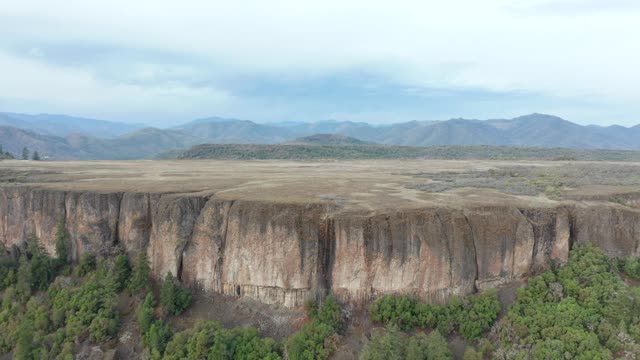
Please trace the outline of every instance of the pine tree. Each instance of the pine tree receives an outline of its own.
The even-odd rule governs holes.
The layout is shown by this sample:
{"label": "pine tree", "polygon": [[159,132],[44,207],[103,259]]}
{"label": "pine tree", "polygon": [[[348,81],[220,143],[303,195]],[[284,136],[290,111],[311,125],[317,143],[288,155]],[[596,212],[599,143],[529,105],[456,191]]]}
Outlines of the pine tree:
{"label": "pine tree", "polygon": [[131,274],[131,269],[127,255],[119,255],[115,261],[114,277],[116,284],[116,290],[121,291],[125,286]]}
{"label": "pine tree", "polygon": [[61,217],[58,222],[56,226],[55,241],[56,254],[57,258],[61,264],[67,264],[69,251],[67,239],[66,225],[64,217]]}
{"label": "pine tree", "polygon": [[149,329],[154,319],[154,309],[155,303],[153,295],[150,291],[146,296],[145,300],[138,308],[136,314],[138,324],[140,333],[144,336]]}
{"label": "pine tree", "polygon": [[15,359],[26,360],[35,358],[33,353],[34,347],[33,341],[34,335],[34,326],[30,319],[25,317],[21,321],[18,330],[18,337],[15,351],[14,355],[13,355]]}
{"label": "pine tree", "polygon": [[180,287],[171,272],[168,272],[162,285],[160,296],[160,304],[163,308],[166,315],[177,315],[181,313],[189,306],[191,299],[191,295],[188,289],[184,289]]}
{"label": "pine tree", "polygon": [[163,283],[160,294],[160,305],[163,307],[165,314],[172,315],[175,313],[175,300],[177,291],[173,276],[171,272],[168,272]]}
{"label": "pine tree", "polygon": [[30,154],[29,150],[26,146],[23,148],[22,155],[22,159],[24,160],[28,160],[29,158],[29,154]]}
{"label": "pine tree", "polygon": [[137,293],[143,290],[149,290],[150,286],[149,283],[150,267],[148,258],[145,251],[143,251],[138,254],[129,285],[129,290],[131,294]]}
{"label": "pine tree", "polygon": [[32,156],[32,160],[37,161],[41,160],[39,155],[38,151],[34,151],[33,155]]}
{"label": "pine tree", "polygon": [[26,256],[21,256],[17,275],[16,292],[17,297],[24,302],[29,298],[31,294],[32,284],[32,278],[31,265],[27,260]]}
{"label": "pine tree", "polygon": [[55,277],[54,265],[51,258],[46,253],[35,233],[34,233],[29,236],[27,250],[31,256],[30,262],[31,272],[31,282],[33,289],[40,290],[46,290],[50,283]]}

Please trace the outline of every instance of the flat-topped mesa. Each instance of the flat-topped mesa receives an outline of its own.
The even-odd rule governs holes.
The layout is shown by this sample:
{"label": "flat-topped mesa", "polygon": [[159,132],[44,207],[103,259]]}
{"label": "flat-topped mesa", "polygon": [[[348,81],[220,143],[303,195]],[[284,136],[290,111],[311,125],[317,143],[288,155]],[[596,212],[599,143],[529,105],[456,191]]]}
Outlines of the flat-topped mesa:
{"label": "flat-topped mesa", "polygon": [[71,244],[71,255],[76,262],[85,251],[106,257],[123,252],[134,258],[141,251],[148,253],[154,278],[161,279],[170,271],[185,284],[204,291],[251,297],[263,302],[296,307],[309,298],[321,298],[330,293],[351,303],[363,303],[384,293],[409,293],[438,303],[453,295],[466,294],[518,280],[556,263],[566,262],[571,244],[592,241],[612,256],[640,255],[640,185],[633,182],[640,177],[640,164],[473,161],[409,161],[292,162],[288,161],[218,161],[52,162],[2,161],[0,173],[0,241],[15,254],[30,235],[35,233],[48,253],[55,253],[55,225],[64,217]]}
{"label": "flat-topped mesa", "polygon": [[457,208],[427,206],[422,208],[366,211],[336,211],[336,206],[325,204],[304,204],[224,199],[210,194],[166,194],[78,191],[59,190],[26,186],[5,186],[0,188],[0,239],[5,247],[20,246],[30,234],[35,234],[49,253],[54,254],[55,225],[63,217],[72,245],[72,256],[76,261],[85,251],[108,257],[123,250],[133,258],[140,250],[148,253],[154,278],[160,279],[170,271],[188,285],[209,292],[251,297],[264,302],[292,307],[300,305],[307,299],[333,294],[345,301],[361,303],[385,293],[410,293],[430,301],[441,302],[451,295],[462,295],[523,278],[546,267],[552,262],[565,263],[571,243],[593,241],[612,256],[640,255],[640,212],[614,203],[562,203],[544,207],[476,206]]}

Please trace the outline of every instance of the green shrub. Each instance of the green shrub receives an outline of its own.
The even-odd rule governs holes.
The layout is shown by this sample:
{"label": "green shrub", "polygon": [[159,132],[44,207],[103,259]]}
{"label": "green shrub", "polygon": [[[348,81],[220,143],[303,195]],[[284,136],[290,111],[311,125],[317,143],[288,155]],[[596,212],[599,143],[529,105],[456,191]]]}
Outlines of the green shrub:
{"label": "green shrub", "polygon": [[636,280],[640,280],[640,258],[629,257],[621,261],[622,265],[621,267],[623,272],[628,276]]}
{"label": "green shrub", "polygon": [[189,306],[191,299],[191,294],[188,289],[180,287],[176,280],[170,272],[168,272],[162,286],[160,296],[160,304],[163,308],[166,315],[177,315],[181,313]]}
{"label": "green shrub", "polygon": [[485,332],[490,329],[501,309],[495,290],[491,290],[476,296],[470,296],[465,299],[464,308],[459,318],[459,330],[464,339],[470,340],[479,338]]}
{"label": "green shrub", "polygon": [[172,335],[171,328],[170,330],[169,326],[160,320],[155,320],[150,326],[148,330],[144,335],[144,341],[147,346],[151,351],[153,353],[162,354],[164,350]]}
{"label": "green shrub", "polygon": [[[379,329],[374,331],[370,341],[365,346],[359,358],[361,360],[402,360],[406,359],[407,345],[406,335],[402,334],[394,325],[386,329]],[[414,356],[420,349],[416,349],[412,349]]]}
{"label": "green shrub", "polygon": [[409,296],[387,295],[380,298],[372,304],[369,310],[373,320],[386,325],[393,325],[402,330],[410,330],[418,328],[429,329],[436,328],[445,335],[457,330],[467,340],[477,339],[492,326],[501,310],[496,291],[489,291],[478,295],[467,296],[463,300],[453,296],[446,305],[438,305],[421,303]]}
{"label": "green shrub", "polygon": [[288,340],[287,353],[290,360],[319,360],[328,359],[335,349],[325,346],[325,339],[335,334],[335,330],[330,325],[322,323],[318,321],[314,321],[305,325]]}
{"label": "green shrub", "polygon": [[[549,271],[530,279],[526,287],[518,290],[516,300],[512,305],[507,315],[499,325],[498,332],[502,340],[502,348],[497,350],[503,352],[510,349],[522,358],[544,359],[555,358],[596,359],[610,359],[613,353],[623,351],[638,352],[636,344],[640,338],[633,335],[633,330],[640,322],[640,293],[636,289],[627,287],[614,272],[611,260],[600,249],[588,244],[577,246],[571,251],[568,263],[563,267]],[[514,347],[514,344],[532,344],[531,349]]]}
{"label": "green shrub", "polygon": [[0,312],[0,353],[7,353],[14,349],[14,359],[62,359],[73,358],[74,344],[87,338],[93,342],[104,342],[114,338],[117,333],[119,322],[116,295],[110,286],[111,280],[95,272],[83,279],[58,278],[49,285],[47,292],[30,296],[35,274],[43,274],[43,270],[34,270],[46,263],[42,259],[54,260],[41,253],[39,256],[34,249],[30,249],[31,259],[25,254],[20,261],[19,278],[16,284],[1,293],[2,301]]}
{"label": "green shrub", "polygon": [[273,340],[269,338],[261,338],[255,328],[245,328],[223,329],[218,323],[207,321],[196,324],[194,328],[175,334],[166,347],[163,359],[168,360],[188,359],[186,360],[211,359],[259,359],[274,360],[281,359],[281,351],[279,345]]}
{"label": "green shrub", "polygon": [[341,306],[337,302],[332,296],[328,296],[325,300],[321,307],[317,309],[315,317],[312,313],[310,317],[314,318],[321,323],[326,324],[332,327],[336,332],[340,332],[343,330],[344,322]]}
{"label": "green shrub", "polygon": [[328,344],[325,340],[338,332],[342,331],[344,324],[341,307],[333,297],[329,296],[325,300],[321,307],[318,307],[315,302],[309,302],[306,306],[308,314],[313,321],[303,326],[302,329],[289,338],[287,342],[287,352],[288,358],[293,360],[328,359],[335,349],[333,348],[332,344]]}
{"label": "green shrub", "polygon": [[463,355],[463,360],[482,360],[485,358],[484,357],[481,352],[476,351],[473,347],[467,347]]}
{"label": "green shrub", "polygon": [[88,274],[96,269],[97,262],[96,257],[93,253],[86,252],[81,255],[79,264],[77,270],[77,275],[82,277]]}
{"label": "green shrub", "polygon": [[427,335],[423,333],[420,333],[410,337],[400,332],[397,327],[393,325],[384,329],[378,329],[374,331],[371,340],[365,345],[359,359],[362,360],[388,360],[386,359],[399,360],[444,360],[453,359],[453,355],[449,347],[446,339],[436,330]]}

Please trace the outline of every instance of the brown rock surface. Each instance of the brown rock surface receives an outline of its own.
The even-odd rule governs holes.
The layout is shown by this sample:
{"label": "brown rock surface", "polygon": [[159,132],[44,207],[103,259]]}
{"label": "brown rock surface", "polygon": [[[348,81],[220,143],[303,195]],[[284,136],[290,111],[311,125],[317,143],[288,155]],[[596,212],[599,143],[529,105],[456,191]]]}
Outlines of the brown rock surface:
{"label": "brown rock surface", "polygon": [[[131,256],[146,250],[156,279],[171,271],[186,284],[206,291],[251,297],[267,303],[296,306],[311,298],[332,293],[347,301],[362,302],[384,293],[410,293],[432,301],[442,301],[452,294],[464,294],[525,278],[554,262],[565,262],[571,244],[592,241],[613,256],[640,255],[640,212],[637,208],[608,201],[607,193],[622,192],[630,199],[637,199],[640,187],[608,188],[606,194],[583,191],[579,200],[552,200],[542,197],[508,195],[485,189],[465,189],[432,194],[406,187],[417,180],[408,173],[492,168],[502,162],[429,161],[285,162],[244,162],[222,161],[182,162],[9,162],[0,162],[0,170],[29,172],[28,183],[0,183],[0,240],[6,247],[18,246],[32,233],[40,238],[46,250],[53,254],[56,221],[63,217],[72,242],[75,260],[86,250],[105,257],[122,250]],[[559,166],[555,163],[538,163],[534,166]]]}

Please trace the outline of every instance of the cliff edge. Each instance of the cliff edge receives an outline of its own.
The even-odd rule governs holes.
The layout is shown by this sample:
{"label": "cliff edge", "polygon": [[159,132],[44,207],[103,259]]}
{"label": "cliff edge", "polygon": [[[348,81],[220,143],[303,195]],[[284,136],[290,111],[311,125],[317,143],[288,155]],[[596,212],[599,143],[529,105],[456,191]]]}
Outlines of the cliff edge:
{"label": "cliff edge", "polygon": [[[565,189],[561,199],[507,194],[491,189],[458,189],[435,193],[415,189],[416,173],[473,170],[482,171],[506,165],[502,162],[420,161],[324,163],[207,161],[203,162],[70,162],[42,163],[14,161],[0,163],[0,240],[8,250],[19,251],[26,238],[35,233],[49,253],[55,253],[54,238],[56,222],[63,217],[71,240],[74,260],[87,251],[105,257],[122,251],[132,256],[144,250],[149,256],[154,277],[161,278],[170,271],[186,284],[204,291],[251,297],[264,302],[291,307],[301,305],[307,298],[320,298],[330,293],[345,301],[363,303],[383,293],[411,293],[428,301],[440,302],[452,295],[462,295],[522,279],[555,263],[565,263],[572,243],[594,242],[612,256],[640,256],[640,211],[637,207],[640,188],[633,185],[596,185]],[[562,166],[542,162],[531,166]]]}

